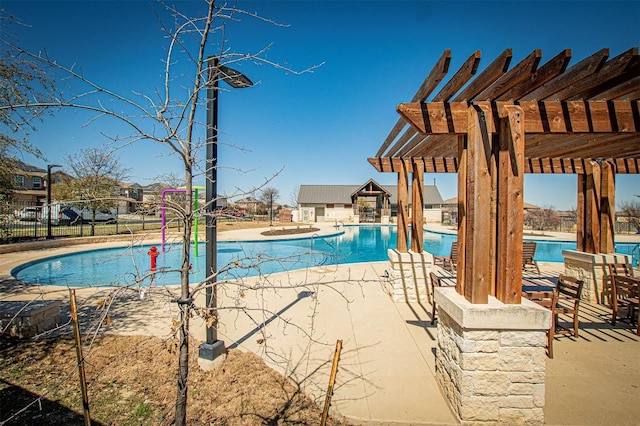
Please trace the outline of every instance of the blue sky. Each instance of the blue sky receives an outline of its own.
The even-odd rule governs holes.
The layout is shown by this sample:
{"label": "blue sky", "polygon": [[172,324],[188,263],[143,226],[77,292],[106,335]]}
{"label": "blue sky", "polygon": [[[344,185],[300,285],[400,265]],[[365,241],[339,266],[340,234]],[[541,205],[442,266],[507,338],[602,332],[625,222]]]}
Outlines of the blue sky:
{"label": "blue sky", "polygon": [[[613,56],[640,44],[640,2],[605,1],[482,1],[289,1],[238,1],[239,7],[289,26],[276,26],[247,16],[226,26],[226,47],[237,52],[254,52],[272,43],[266,58],[298,70],[321,64],[314,72],[297,75],[247,61],[233,66],[258,83],[252,88],[222,91],[220,101],[219,193],[232,194],[259,186],[282,168],[282,172],[268,185],[280,191],[279,203],[293,204],[296,187],[305,184],[361,184],[372,178],[382,184],[396,184],[396,174],[380,174],[368,163],[397,120],[396,104],[409,101],[445,49],[452,49],[451,75],[476,49],[482,52],[481,70],[506,48],[513,48],[513,66],[538,47],[543,52],[542,64],[567,47],[573,50],[571,65],[607,46]],[[166,41],[148,1],[22,1],[0,0],[0,8],[19,17],[27,26],[17,29],[19,44],[33,51],[44,51],[62,65],[74,64],[89,78],[114,91],[130,97],[135,92],[150,93],[162,86],[163,59]],[[44,153],[49,163],[63,164],[65,155],[77,153],[78,148],[103,144],[111,136],[128,132],[112,121],[101,119],[85,127],[87,114],[67,111],[48,118],[28,139]],[[163,148],[148,142],[139,142],[119,152],[124,165],[132,169],[130,180],[145,185],[167,172],[181,173],[181,163]],[[525,202],[565,209],[576,207],[576,175],[526,175]],[[640,193],[640,175],[617,176],[617,201],[639,200],[632,195]],[[444,199],[456,196],[456,176],[452,174],[427,174],[424,182],[436,182]],[[200,1],[174,1],[177,7],[190,13],[203,6]],[[43,167],[48,163],[25,155],[24,160]]]}

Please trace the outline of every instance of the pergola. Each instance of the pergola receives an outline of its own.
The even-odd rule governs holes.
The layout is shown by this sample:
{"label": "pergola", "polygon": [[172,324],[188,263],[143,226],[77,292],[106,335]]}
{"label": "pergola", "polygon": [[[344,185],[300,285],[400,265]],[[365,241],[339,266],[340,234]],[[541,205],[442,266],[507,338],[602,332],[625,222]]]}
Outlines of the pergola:
{"label": "pergola", "polygon": [[640,58],[636,47],[610,59],[606,47],[569,68],[571,50],[564,50],[540,67],[541,50],[537,49],[509,70],[513,50],[507,49],[477,76],[481,55],[479,51],[473,53],[434,96],[435,91],[449,71],[451,51],[445,51],[410,102],[400,104],[397,108],[400,118],[373,158],[367,160],[380,172],[393,172],[398,174],[398,252],[408,252],[410,227],[410,246],[413,252],[423,252],[423,173],[458,173],[458,245],[457,292],[474,304],[487,304],[489,294],[506,304],[521,304],[522,273],[523,191],[525,173],[569,173],[577,175],[577,250],[589,253],[613,253],[615,209],[615,174],[640,173]]}

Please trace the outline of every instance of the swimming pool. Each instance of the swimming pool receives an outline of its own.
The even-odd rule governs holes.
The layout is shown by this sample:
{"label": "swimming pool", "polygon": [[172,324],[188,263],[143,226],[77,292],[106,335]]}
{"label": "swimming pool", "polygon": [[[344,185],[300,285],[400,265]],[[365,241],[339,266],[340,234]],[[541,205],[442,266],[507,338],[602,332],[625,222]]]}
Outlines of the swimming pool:
{"label": "swimming pool", "polygon": [[[323,265],[380,261],[388,260],[387,249],[396,247],[396,227],[392,225],[343,226],[344,232],[334,236],[265,241],[217,242],[218,268],[229,267],[219,279],[235,279]],[[148,252],[151,245],[94,250],[43,259],[19,266],[10,272],[15,278],[23,281],[45,285],[61,285],[75,287],[130,284],[137,278],[149,273],[150,264]],[[157,272],[154,277],[153,285],[172,285],[180,283],[181,246],[167,244],[165,253],[160,253],[157,262]],[[539,261],[562,262],[562,250],[576,248],[575,242],[565,241],[548,241],[536,240],[538,244],[535,259]],[[435,255],[448,255],[452,243],[458,235],[424,232],[424,249]],[[204,279],[205,251],[204,243],[199,243],[199,256],[195,258],[193,247],[191,252],[192,260],[191,282],[198,282]],[[629,254],[634,244],[616,244],[616,252]],[[151,278],[147,278],[140,284],[151,285]]]}

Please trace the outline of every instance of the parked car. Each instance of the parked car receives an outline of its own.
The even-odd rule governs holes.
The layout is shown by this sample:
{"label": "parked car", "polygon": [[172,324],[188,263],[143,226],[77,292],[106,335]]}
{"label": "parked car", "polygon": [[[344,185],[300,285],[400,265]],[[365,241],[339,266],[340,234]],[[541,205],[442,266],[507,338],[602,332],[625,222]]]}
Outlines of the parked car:
{"label": "parked car", "polygon": [[[59,203],[55,203],[51,205],[51,221],[52,225],[73,225],[83,223],[91,223],[93,218],[93,214],[91,209],[86,207],[82,208],[76,205]],[[95,214],[95,222],[117,223],[117,217],[113,212],[106,210],[97,210]],[[49,209],[46,205],[43,209],[43,214],[40,216],[43,223],[48,221],[48,213]]]}
{"label": "parked car", "polygon": [[41,207],[26,207],[23,209],[15,212],[16,217],[21,221],[34,221],[41,217]]}

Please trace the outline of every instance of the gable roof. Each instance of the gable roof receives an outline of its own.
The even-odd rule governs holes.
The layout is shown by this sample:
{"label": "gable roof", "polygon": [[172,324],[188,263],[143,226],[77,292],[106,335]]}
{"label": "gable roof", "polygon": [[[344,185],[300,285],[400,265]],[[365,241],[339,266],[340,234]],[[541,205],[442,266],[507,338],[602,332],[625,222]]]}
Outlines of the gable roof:
{"label": "gable roof", "polygon": [[47,173],[47,170],[41,168],[18,160],[16,162],[17,170],[33,174],[36,176]]}
{"label": "gable roof", "polygon": [[[352,204],[352,200],[351,196],[359,191],[364,185],[301,185],[299,191],[297,200],[298,204]],[[438,189],[435,185],[424,185],[424,204],[438,205],[443,203],[442,198]],[[397,186],[393,185],[380,185],[380,187],[390,195],[390,204],[397,204]]]}
{"label": "gable roof", "polygon": [[375,192],[382,191],[386,193],[386,194],[390,196],[389,192],[382,185],[378,184],[375,180],[371,179],[362,185],[355,191],[351,194],[352,197],[358,193],[365,192],[373,193]]}

